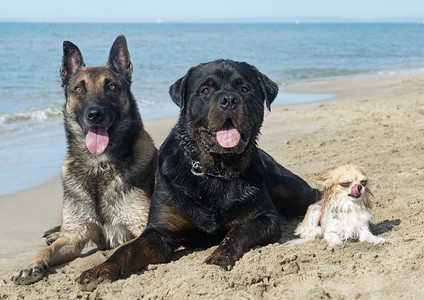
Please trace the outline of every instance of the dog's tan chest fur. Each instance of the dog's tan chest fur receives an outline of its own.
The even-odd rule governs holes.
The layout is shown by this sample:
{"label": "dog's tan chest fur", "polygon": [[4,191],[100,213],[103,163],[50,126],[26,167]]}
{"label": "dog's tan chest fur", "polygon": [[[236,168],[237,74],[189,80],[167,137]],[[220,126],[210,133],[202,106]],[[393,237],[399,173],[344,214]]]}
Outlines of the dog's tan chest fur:
{"label": "dog's tan chest fur", "polygon": [[[78,224],[84,224],[82,231],[87,231],[89,239],[93,240],[100,248],[113,248],[126,241],[139,235],[147,222],[148,207],[144,204],[148,198],[144,191],[134,188],[129,191],[125,192],[122,188],[124,184],[120,176],[116,175],[110,183],[105,189],[101,198],[96,200],[92,199],[85,189],[81,187],[77,181],[68,179],[66,185],[81,200],[75,203],[74,198],[68,199],[64,197],[63,218],[63,231],[74,230]],[[99,239],[98,234],[104,236]]]}

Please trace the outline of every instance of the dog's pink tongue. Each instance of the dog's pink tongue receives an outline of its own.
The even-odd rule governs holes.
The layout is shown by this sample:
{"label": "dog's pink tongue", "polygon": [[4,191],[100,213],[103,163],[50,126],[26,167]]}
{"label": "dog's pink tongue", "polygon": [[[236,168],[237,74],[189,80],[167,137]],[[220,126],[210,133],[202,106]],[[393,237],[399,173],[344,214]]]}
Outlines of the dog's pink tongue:
{"label": "dog's pink tongue", "polygon": [[109,142],[109,137],[107,131],[105,127],[93,126],[94,127],[90,127],[88,132],[86,136],[86,145],[90,153],[98,155],[103,153],[105,150]]}
{"label": "dog's pink tongue", "polygon": [[241,136],[237,129],[231,126],[224,126],[223,128],[216,132],[216,138],[219,144],[224,148],[232,148],[236,146],[237,146],[240,141]]}
{"label": "dog's pink tongue", "polygon": [[358,184],[354,184],[356,185],[352,186],[350,194],[356,197],[360,195],[359,186]]}

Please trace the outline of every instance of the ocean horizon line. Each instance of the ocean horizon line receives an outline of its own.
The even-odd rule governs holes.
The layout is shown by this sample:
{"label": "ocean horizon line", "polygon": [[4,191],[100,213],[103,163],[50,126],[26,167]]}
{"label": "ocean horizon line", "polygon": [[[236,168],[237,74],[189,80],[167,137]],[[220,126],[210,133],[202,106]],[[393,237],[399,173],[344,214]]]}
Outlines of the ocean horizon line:
{"label": "ocean horizon line", "polygon": [[352,24],[403,24],[424,24],[424,16],[420,17],[395,17],[373,18],[353,18],[331,17],[278,17],[238,18],[197,19],[187,20],[174,20],[158,19],[154,21],[143,21],[139,20],[121,21],[70,21],[48,20],[0,20],[0,24],[4,23],[49,24],[127,24],[181,24],[261,24]]}

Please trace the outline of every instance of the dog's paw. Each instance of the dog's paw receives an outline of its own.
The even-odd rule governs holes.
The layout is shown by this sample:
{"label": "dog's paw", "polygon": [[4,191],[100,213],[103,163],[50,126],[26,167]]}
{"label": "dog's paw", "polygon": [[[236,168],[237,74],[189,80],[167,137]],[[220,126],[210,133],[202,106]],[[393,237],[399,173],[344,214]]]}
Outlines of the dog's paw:
{"label": "dog's paw", "polygon": [[385,243],[387,241],[384,238],[376,236],[371,236],[373,237],[369,237],[366,241],[368,241],[368,242],[376,245],[377,244]]}
{"label": "dog's paw", "polygon": [[61,226],[57,226],[49,230],[44,233],[43,238],[46,238],[46,244],[49,245],[50,245],[59,238],[60,230],[61,230]]}
{"label": "dog's paw", "polygon": [[219,266],[225,270],[231,270],[237,260],[236,256],[225,252],[218,248],[205,260],[205,263],[210,264],[218,265]]}
{"label": "dog's paw", "polygon": [[330,248],[334,248],[335,246],[340,245],[343,243],[342,239],[340,238],[338,234],[334,233],[330,232],[332,233],[328,233],[324,234],[324,238],[327,242],[329,244]]}
{"label": "dog's paw", "polygon": [[57,232],[54,232],[56,233],[53,233],[47,236],[45,236],[46,240],[46,244],[49,246],[59,238],[59,234],[61,233]]}
{"label": "dog's paw", "polygon": [[37,262],[39,263],[31,263],[21,269],[17,271],[16,271],[11,280],[16,284],[19,285],[26,285],[34,283],[40,280],[44,277],[47,272],[48,267],[47,266],[47,265],[42,262]]}
{"label": "dog's paw", "polygon": [[110,282],[115,281],[121,278],[121,271],[119,267],[115,265],[108,263],[104,263],[91,269],[85,271],[80,275],[79,282],[84,290],[92,291],[96,288],[99,283],[106,282]]}

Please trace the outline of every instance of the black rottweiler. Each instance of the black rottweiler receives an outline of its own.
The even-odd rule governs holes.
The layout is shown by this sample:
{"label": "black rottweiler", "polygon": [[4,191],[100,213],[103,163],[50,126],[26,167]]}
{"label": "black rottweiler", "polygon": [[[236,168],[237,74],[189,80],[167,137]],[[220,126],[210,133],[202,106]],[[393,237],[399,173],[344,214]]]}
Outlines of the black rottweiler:
{"label": "black rottweiler", "polygon": [[264,102],[269,109],[278,92],[278,86],[254,67],[246,63],[227,60],[219,60],[192,67],[186,75],[170,87],[170,94],[173,100],[181,109],[180,118],[159,150],[158,167],[155,176],[155,185],[146,230],[135,240],[123,245],[104,263],[83,273],[79,282],[84,285],[105,280],[116,280],[126,275],[144,268],[149,264],[168,261],[174,250],[180,246],[193,247],[207,247],[219,243],[218,248],[206,259],[206,263],[218,265],[225,269],[231,268],[240,257],[251,247],[276,242],[280,237],[279,213],[289,217],[304,214],[308,206],[316,200],[320,193],[311,187],[303,180],[280,165],[266,153],[257,147],[257,139],[263,120]]}

